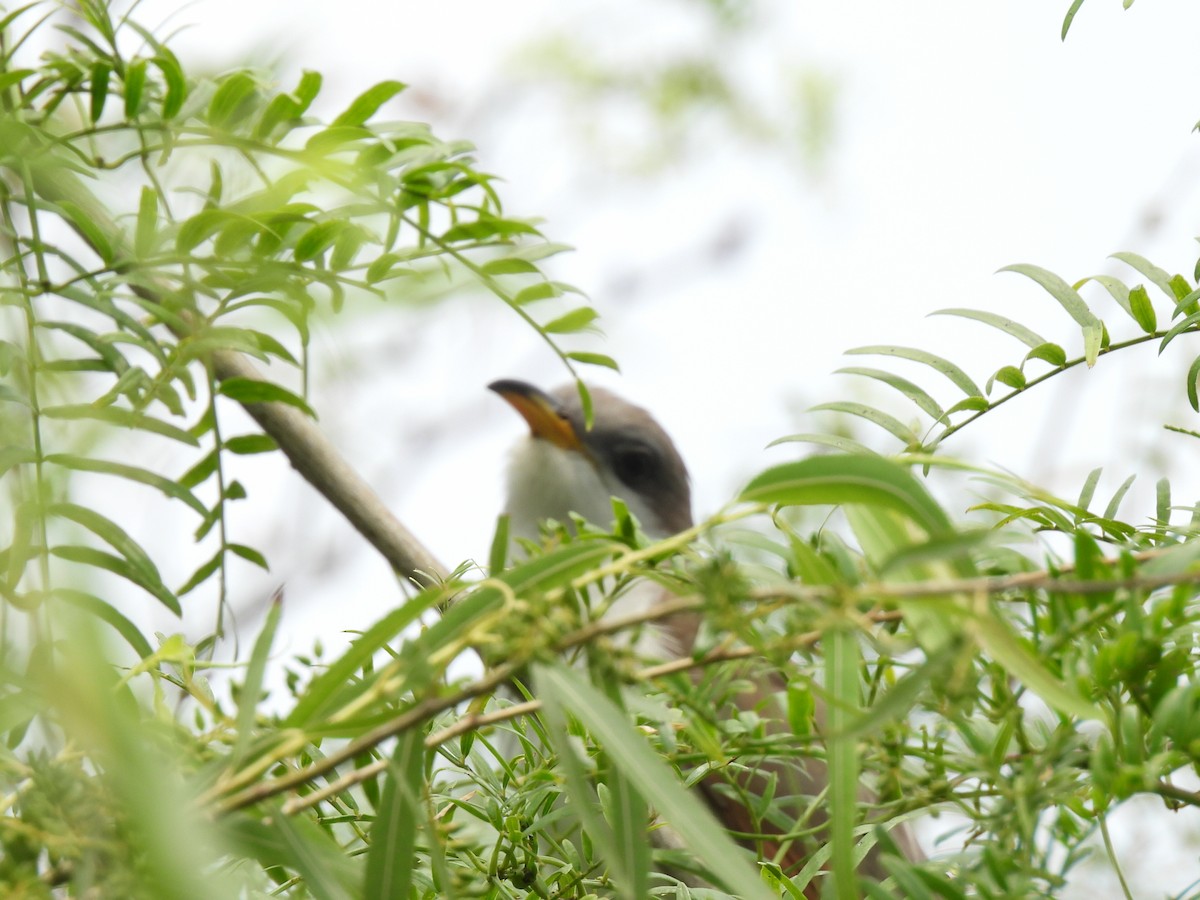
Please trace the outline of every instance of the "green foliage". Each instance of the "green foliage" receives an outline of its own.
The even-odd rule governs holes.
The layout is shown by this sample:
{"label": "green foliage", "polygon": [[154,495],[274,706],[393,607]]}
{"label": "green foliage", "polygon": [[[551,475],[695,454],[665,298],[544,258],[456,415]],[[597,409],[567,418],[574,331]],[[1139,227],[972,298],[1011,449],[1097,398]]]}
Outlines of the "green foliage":
{"label": "green foliage", "polygon": [[[72,18],[33,4],[5,17],[0,72],[0,316],[0,470],[8,502],[0,558],[0,845],[0,886],[14,895],[411,897],[778,896],[1053,897],[1119,807],[1134,794],[1158,796],[1166,811],[1200,804],[1174,777],[1200,768],[1196,512],[1184,523],[1163,480],[1152,517],[1121,515],[1131,477],[1110,497],[1097,497],[1098,469],[1069,500],[1006,473],[941,456],[944,439],[1059,374],[1148,341],[1179,348],[1200,326],[1197,286],[1133,254],[1116,254],[1144,283],[1097,276],[1071,284],[1039,266],[1008,266],[1046,292],[1080,335],[1076,350],[988,310],[944,309],[1017,339],[1021,354],[982,381],[930,351],[882,344],[849,351],[915,365],[913,379],[867,365],[843,369],[900,395],[918,427],[866,403],[830,402],[818,408],[870,421],[900,443],[888,457],[838,433],[790,437],[839,451],[774,467],[754,476],[731,507],[685,533],[651,544],[619,503],[612,533],[583,522],[547,527],[545,544],[507,568],[508,527],[501,523],[484,578],[465,567],[407,598],[332,660],[318,652],[283,664],[274,655],[279,597],[230,686],[208,680],[222,617],[195,647],[176,634],[146,634],[130,598],[142,594],[176,618],[214,578],[222,598],[239,560],[266,568],[263,553],[233,539],[228,504],[254,495],[226,472],[231,455],[275,454],[274,436],[222,430],[230,404],[311,414],[305,395],[312,318],[367,300],[424,304],[464,286],[479,286],[540,332],[564,363],[616,367],[608,356],[560,347],[557,337],[592,328],[597,313],[579,304],[531,314],[577,291],[545,277],[537,263],[557,251],[530,223],[509,218],[464,144],[439,140],[422,124],[377,121],[402,84],[373,85],[328,123],[311,113],[322,79],[309,71],[289,93],[255,70],[194,79],[155,35],[90,0]],[[131,533],[124,502],[92,508],[85,483],[101,476],[189,518],[174,547],[203,546],[206,561],[175,586]],[[699,612],[703,621],[693,656],[646,665],[627,640],[664,617]],[[945,476],[967,470],[992,491],[960,518],[937,498]],[[667,588],[673,599],[641,616],[603,619],[614,599],[648,581]],[[949,838],[932,861],[905,859],[903,822],[928,819]],[[1137,333],[1116,341],[1082,290],[1091,282],[1108,292]],[[34,66],[20,66],[23,42],[53,22],[63,39]],[[743,808],[748,829],[727,834],[698,793]],[[828,772],[824,790],[789,796],[786,776],[810,767]],[[265,684],[286,664],[285,708],[263,703]],[[240,354],[273,366],[271,382],[228,366]],[[857,867],[875,858],[888,881],[868,884]],[[804,848],[806,864],[784,870],[790,847]],[[1196,402],[1198,357],[1183,388]],[[767,672],[775,689],[748,703]]]}

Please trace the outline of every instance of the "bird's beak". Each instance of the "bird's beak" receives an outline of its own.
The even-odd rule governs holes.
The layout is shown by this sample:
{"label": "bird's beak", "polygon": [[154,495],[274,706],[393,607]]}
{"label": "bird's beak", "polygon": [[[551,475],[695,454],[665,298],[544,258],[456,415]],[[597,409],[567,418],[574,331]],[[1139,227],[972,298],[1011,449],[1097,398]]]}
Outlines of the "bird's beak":
{"label": "bird's beak", "polygon": [[548,441],[554,445],[567,450],[581,451],[583,446],[570,421],[563,413],[560,404],[554,398],[537,388],[525,382],[505,379],[488,384],[489,389],[497,393],[518,411],[528,424],[534,437]]}

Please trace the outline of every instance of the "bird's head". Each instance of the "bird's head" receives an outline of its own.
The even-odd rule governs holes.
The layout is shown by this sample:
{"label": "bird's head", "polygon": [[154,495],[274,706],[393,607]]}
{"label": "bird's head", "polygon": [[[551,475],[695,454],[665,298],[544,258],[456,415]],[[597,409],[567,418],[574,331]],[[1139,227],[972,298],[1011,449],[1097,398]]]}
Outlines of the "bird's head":
{"label": "bird's head", "polygon": [[650,537],[666,537],[692,525],[689,482],[686,468],[671,439],[648,412],[601,388],[589,388],[593,407],[593,426],[587,429],[576,385],[568,384],[548,393],[521,381],[500,380],[488,386],[511,404],[529,424],[530,434],[514,448],[508,472],[506,509],[514,537],[537,538],[539,523],[548,518],[566,522],[572,512],[602,527],[612,522],[611,497],[622,499]]}

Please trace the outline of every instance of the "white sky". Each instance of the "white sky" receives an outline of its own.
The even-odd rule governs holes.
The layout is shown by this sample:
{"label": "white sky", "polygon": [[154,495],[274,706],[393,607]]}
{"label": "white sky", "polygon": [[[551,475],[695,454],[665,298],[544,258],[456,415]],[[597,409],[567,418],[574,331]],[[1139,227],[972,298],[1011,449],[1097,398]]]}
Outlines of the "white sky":
{"label": "white sky", "polygon": [[[1065,44],[1058,33],[1068,0],[893,2],[763,2],[751,44],[726,48],[747,80],[770,101],[775,73],[788,66],[817,70],[837,83],[836,129],[824,177],[816,181],[789,159],[710,126],[688,155],[649,177],[633,178],[587,152],[578,128],[588,124],[612,143],[638,129],[618,111],[576,110],[518,76],[521,48],[557,30],[575,36],[608,60],[633,66],[676,49],[712,43],[680,0],[552,3],[199,0],[172,21],[195,24],[175,45],[188,65],[207,60],[215,67],[281,58],[286,86],[301,66],[324,72],[330,113],[374,81],[394,77],[413,85],[393,114],[432,122],[439,137],[472,139],[482,168],[500,175],[510,214],[544,217],[547,236],[578,248],[554,264],[554,276],[581,286],[604,316],[606,351],[621,361],[624,377],[600,379],[653,409],[678,441],[692,472],[698,515],[715,510],[757,469],[806,451],[799,445],[763,451],[773,437],[819,428],[804,407],[860,395],[854,380],[829,374],[840,365],[898,365],[839,355],[846,348],[883,342],[922,347],[964,364],[980,384],[999,364],[1019,361],[1022,346],[979,325],[924,317],[937,308],[967,306],[1005,313],[1077,352],[1081,342],[1068,317],[1033,282],[994,270],[1017,261],[1041,264],[1071,281],[1102,271],[1142,280],[1105,259],[1114,250],[1137,250],[1171,271],[1191,272],[1200,164],[1194,125],[1200,114],[1200,3],[1142,2],[1125,12],[1112,0],[1086,1]],[[319,329],[315,345],[324,361],[313,398],[325,428],[404,520],[448,564],[485,553],[500,495],[504,448],[521,433],[521,422],[483,386],[505,375],[549,385],[564,379],[540,341],[500,305],[475,298],[423,313],[398,308]],[[1091,467],[1106,466],[1098,497],[1108,495],[1134,470],[1145,473],[1122,511],[1135,522],[1153,514],[1153,482],[1170,475],[1180,503],[1200,496],[1192,440],[1160,431],[1161,421],[1200,428],[1185,400],[1183,378],[1196,347],[1181,340],[1158,362],[1150,348],[1118,356],[1008,405],[946,447],[977,462],[996,462],[1074,497]],[[234,602],[251,609],[286,580],[288,646],[303,651],[318,634],[332,647],[398,602],[386,568],[276,460],[259,460],[238,539],[270,551],[272,575],[246,578]],[[1167,837],[1197,830],[1194,816],[1159,813],[1116,837],[1126,863],[1136,867],[1138,840],[1166,849],[1133,870],[1140,896],[1184,888],[1199,870],[1195,850],[1175,850]],[[1088,294],[1116,337],[1135,333],[1123,313],[1101,294]],[[732,228],[745,236],[738,253],[713,264],[709,248]],[[152,25],[178,4],[146,0],[139,19]],[[903,372],[953,402],[935,375],[915,369]],[[1109,881],[1082,879],[1076,892],[1104,896]],[[1147,214],[1167,216],[1148,229]]]}

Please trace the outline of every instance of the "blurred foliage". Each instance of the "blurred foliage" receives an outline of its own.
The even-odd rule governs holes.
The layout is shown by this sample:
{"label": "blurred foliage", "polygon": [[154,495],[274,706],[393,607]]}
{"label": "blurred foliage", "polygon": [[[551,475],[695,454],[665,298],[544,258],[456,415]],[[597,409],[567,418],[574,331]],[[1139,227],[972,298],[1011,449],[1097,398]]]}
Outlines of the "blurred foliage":
{"label": "blurred foliage", "polygon": [[[1160,798],[1164,814],[1200,805],[1187,780],[1200,766],[1196,512],[1159,483],[1154,515],[1123,515],[1124,486],[1111,498],[1096,498],[1097,472],[1068,500],[1009,474],[940,455],[941,441],[1002,403],[1068,370],[1148,340],[1175,347],[1199,327],[1196,281],[1122,254],[1153,289],[1096,276],[1138,332],[1117,340],[1075,286],[1036,266],[1011,267],[1044,288],[1080,330],[1078,353],[992,312],[946,310],[1007,332],[1028,349],[981,384],[957,363],[916,348],[864,347],[853,353],[903,360],[953,387],[952,399],[881,367],[847,370],[896,389],[921,430],[865,403],[824,405],[882,427],[900,455],[885,457],[841,433],[794,436],[838,450],[762,471],[726,509],[684,534],[650,543],[618,503],[612,529],[549,524],[539,552],[508,566],[502,529],[488,573],[467,570],[405,598],[339,656],[274,657],[279,597],[229,689],[209,677],[222,618],[199,643],[145,629],[136,612],[145,598],[178,617],[209,578],[223,586],[265,557],[232,537],[228,504],[254,493],[225,474],[231,455],[275,452],[265,435],[224,433],[228,404],[282,403],[304,410],[309,316],[363,298],[423,304],[461,285],[480,285],[541,333],[568,366],[613,363],[559,345],[596,318],[581,302],[539,313],[572,289],[545,279],[536,263],[557,250],[530,223],[510,219],[464,144],[441,141],[419,124],[377,120],[402,84],[374,85],[329,123],[308,114],[322,80],[310,72],[288,93],[254,70],[195,80],[157,37],[93,0],[72,8],[33,3],[3,17],[0,114],[0,467],[6,504],[0,555],[0,846],[0,884],[6,896],[623,897],[1052,897],[1105,833],[1107,815],[1135,793]],[[208,560],[176,583],[131,534],[129,511],[147,489],[161,495],[164,527],[181,559],[200,544]],[[704,619],[694,656],[649,664],[622,639],[655,619],[696,609]],[[613,598],[646,579],[669,588],[675,599],[637,622],[602,619]],[[929,489],[964,471],[993,492],[963,517],[951,515]],[[811,796],[781,794],[773,766],[825,767],[828,789]],[[233,351],[272,365],[273,380],[218,378],[214,361]],[[750,828],[729,835],[697,799],[702,790],[744,806]],[[928,860],[905,859],[896,828],[914,818],[940,837]],[[184,447],[194,459],[183,471],[155,469],[156,446]],[[871,852],[890,876],[879,883],[855,876],[856,860]],[[778,863],[789,845],[806,847],[809,864],[786,870]],[[767,671],[778,689],[753,705],[744,698]],[[22,51],[52,27],[57,36],[36,63]],[[270,672],[284,668],[288,696],[266,696]],[[88,493],[94,477],[116,479],[128,492]],[[795,507],[823,513],[815,528],[788,514]],[[450,665],[474,653],[484,662],[470,675]],[[740,3],[711,6],[740,28]],[[1196,408],[1196,363],[1183,390]],[[703,73],[685,84],[719,90]]]}
{"label": "blurred foliage", "polygon": [[[746,0],[696,0],[657,10],[670,24],[647,29],[634,44],[641,52],[623,52],[621,44],[594,41],[587,12],[579,12],[556,31],[520,49],[514,70],[528,79],[527,90],[555,106],[559,117],[574,122],[571,133],[584,136],[583,150],[602,167],[652,176],[707,147],[714,131],[783,156],[810,177],[821,176],[836,135],[838,84],[836,77],[814,65],[793,60],[794,49],[774,42],[778,22],[757,3]],[[594,25],[612,27],[611,20]]]}

